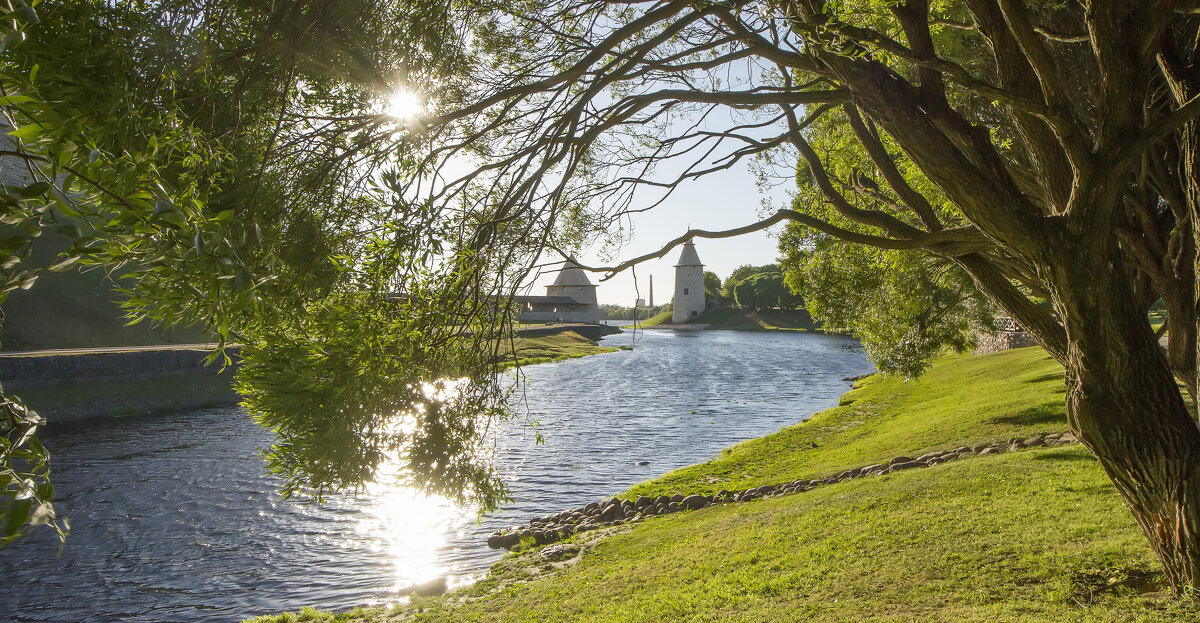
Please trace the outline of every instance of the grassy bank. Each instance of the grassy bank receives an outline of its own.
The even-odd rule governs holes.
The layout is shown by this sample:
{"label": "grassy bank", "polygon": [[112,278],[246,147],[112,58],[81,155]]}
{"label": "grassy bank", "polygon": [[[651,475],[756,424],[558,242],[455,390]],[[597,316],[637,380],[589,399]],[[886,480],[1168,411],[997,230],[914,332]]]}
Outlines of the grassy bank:
{"label": "grassy bank", "polygon": [[[713,308],[706,311],[694,320],[693,323],[710,325],[707,329],[751,331],[815,331],[821,329],[820,325],[814,322],[805,310],[766,310],[760,312],[746,309],[726,308]],[[664,312],[633,325],[628,328],[648,328],[672,323],[672,312]]]}
{"label": "grassy bank", "polygon": [[547,335],[522,336],[518,337],[513,348],[503,357],[508,366],[525,366],[558,361],[598,354],[616,352],[619,348],[599,346],[597,342],[587,338],[574,331],[566,330]]}
{"label": "grassy bank", "polygon": [[[498,621],[1166,621],[1198,620],[1200,613],[1172,602],[1161,586],[1156,563],[1141,532],[1097,464],[1081,446],[996,454],[821,487],[805,493],[663,516],[621,527],[605,540],[577,534],[582,553],[566,562],[549,563],[535,550],[504,558],[486,580],[452,595],[417,599],[407,607],[337,615],[339,620]],[[709,462],[682,469],[633,488],[626,495],[717,491],[824,475],[906,454],[1065,429],[1060,367],[1035,348],[978,357],[943,357],[924,378],[909,382],[871,377],[843,398],[842,405],[818,414],[810,422],[732,447]],[[283,615],[262,620],[286,621],[297,615]],[[335,617],[309,612],[313,621]]]}
{"label": "grassy bank", "polygon": [[733,490],[805,478],[811,479],[905,455],[916,456],[931,451],[1066,430],[1062,368],[1039,348],[1028,348],[982,356],[961,355],[942,357],[924,376],[913,380],[875,375],[855,383],[855,388],[841,397],[839,406],[819,413],[804,423],[730,447],[713,460],[675,471],[632,488],[626,497],[676,492],[713,493],[723,488]]}
{"label": "grassy bank", "polygon": [[[0,308],[3,312],[3,325],[0,329],[0,348],[4,351],[193,343],[206,341],[204,331],[194,327],[168,331],[152,327],[146,323],[128,326],[124,312],[115,301],[119,298],[114,286],[102,270],[83,272],[69,270],[62,272],[44,272],[39,275],[36,286],[28,290],[12,290]],[[70,246],[71,240],[57,233],[50,232],[40,237],[32,252],[30,265],[45,265]]]}
{"label": "grassy bank", "polygon": [[773,310],[755,311],[746,309],[726,308],[712,308],[700,315],[696,322],[710,325],[710,329],[753,331],[809,331],[820,330],[820,325],[814,322],[806,310]]}
{"label": "grassy bank", "polygon": [[633,329],[643,329],[665,324],[671,324],[673,312],[671,311],[666,311],[636,323],[626,326],[626,328]]}

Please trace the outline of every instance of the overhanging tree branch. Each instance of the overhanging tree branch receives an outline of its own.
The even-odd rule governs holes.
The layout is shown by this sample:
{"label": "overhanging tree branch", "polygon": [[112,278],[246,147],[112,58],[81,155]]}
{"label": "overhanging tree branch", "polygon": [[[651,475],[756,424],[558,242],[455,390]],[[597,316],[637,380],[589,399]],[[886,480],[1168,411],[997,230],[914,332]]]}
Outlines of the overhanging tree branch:
{"label": "overhanging tree branch", "polygon": [[[715,239],[729,238],[764,230],[781,222],[792,221],[845,241],[893,250],[910,250],[925,249],[949,256],[955,256],[985,251],[991,247],[990,243],[973,228],[957,228],[922,234],[917,237],[908,239],[896,239],[860,233],[845,229],[800,212],[782,208],[769,217],[748,225],[733,229],[712,231],[699,229],[690,229],[682,235],[668,242],[657,250],[637,257],[613,266],[593,266],[579,265],[582,269],[592,272],[607,273],[599,280],[606,281],[627,269],[650,260],[662,258],[674,248],[696,238]],[[551,245],[552,249],[564,257],[570,255],[557,246]]]}

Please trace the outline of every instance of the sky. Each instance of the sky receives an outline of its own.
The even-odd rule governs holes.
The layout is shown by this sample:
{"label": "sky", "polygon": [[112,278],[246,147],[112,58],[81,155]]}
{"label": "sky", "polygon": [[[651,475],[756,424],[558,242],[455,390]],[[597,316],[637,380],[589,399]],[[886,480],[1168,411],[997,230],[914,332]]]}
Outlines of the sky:
{"label": "sky", "polygon": [[[717,231],[750,225],[783,207],[790,207],[790,194],[795,191],[794,168],[787,166],[764,192],[746,159],[726,169],[681,184],[661,205],[623,220],[627,240],[619,250],[608,255],[600,242],[584,248],[576,259],[584,266],[612,266],[658,249],[690,228]],[[632,306],[637,298],[649,300],[649,276],[654,276],[655,292],[653,302],[661,305],[671,300],[674,283],[674,265],[682,249],[677,247],[658,260],[650,260],[601,283],[602,273],[590,273],[591,280],[598,285],[597,296],[599,303]],[[771,264],[779,260],[777,240],[770,235],[783,229],[782,223],[768,230],[725,239],[696,239],[696,251],[705,268],[725,280],[738,266]],[[756,112],[717,108],[716,112],[695,116],[706,107],[699,106],[689,114],[688,109],[678,106],[668,125],[670,134],[699,129],[720,133],[749,120],[761,121]],[[737,90],[761,86],[760,70],[751,60],[743,64],[733,63],[724,70],[722,89]],[[420,97],[401,88],[387,102],[387,112],[399,118],[410,118],[422,109]],[[656,180],[667,181],[679,173],[678,167],[693,164],[685,158],[658,163]],[[541,295],[556,276],[557,268],[546,268],[523,293]],[[741,129],[739,135],[760,139],[773,138],[781,128],[769,126]],[[658,192],[646,192],[635,197],[630,209],[645,207],[661,198]],[[731,151],[725,143],[720,149],[704,158],[710,167]],[[558,262],[563,258],[542,256],[541,263]],[[734,149],[744,145],[732,139]]]}
{"label": "sky", "polygon": [[[632,215],[630,239],[615,257],[603,257],[599,244],[587,249],[576,259],[585,266],[611,266],[644,254],[657,251],[669,241],[685,233],[690,228],[717,231],[749,225],[790,204],[790,194],[796,190],[793,164],[777,171],[765,198],[749,168],[748,158],[725,170],[709,174],[681,185],[659,206],[647,212]],[[674,266],[682,247],[676,247],[660,260],[651,260],[636,267],[637,285],[629,269],[601,284],[602,273],[591,273],[592,282],[598,285],[597,297],[600,303],[632,306],[636,298],[648,299],[649,276],[654,275],[655,293],[654,302],[661,305],[671,300],[674,284]],[[733,238],[717,239],[696,239],[696,251],[706,270],[716,273],[723,281],[739,266],[771,264],[779,260],[777,242],[766,230]],[[705,106],[697,106],[689,115],[686,108],[678,108],[666,131],[674,134],[683,133],[696,122],[699,129],[721,133],[741,123],[763,121],[755,111],[739,111],[718,107],[712,113],[696,117]],[[742,90],[761,85],[760,69],[751,60],[744,63],[733,63],[723,69],[721,89]],[[659,163],[657,179],[666,180],[679,173],[678,167],[692,163],[686,158]],[[755,129],[742,129],[738,133],[762,140],[776,135],[781,128],[768,125]],[[536,279],[529,294],[545,294],[543,286],[553,282],[555,270]],[[706,159],[710,166],[734,148],[743,146],[734,139]],[[645,207],[659,198],[658,193],[649,192],[635,197],[631,208]],[[778,233],[784,226],[780,224],[768,231]]]}
{"label": "sky", "polygon": [[[696,229],[723,230],[746,225],[762,219],[764,196],[756,184],[754,175],[744,166],[700,178],[680,187],[664,204],[648,212],[633,215],[631,239],[614,258],[604,258],[598,245],[585,249],[578,259],[584,265],[609,266],[659,249],[669,241],[685,233],[689,226]],[[654,275],[655,303],[660,305],[668,302],[673,294],[674,265],[683,247],[676,247],[661,260],[652,260],[636,267],[637,294],[632,273],[628,270],[605,282],[599,282],[602,273],[590,273],[591,282],[598,284],[597,296],[600,303],[632,306],[636,297],[648,300],[649,275]],[[696,240],[696,250],[707,271],[713,271],[723,280],[741,265],[761,265],[778,262],[777,240],[763,231],[732,238]],[[784,182],[769,190],[772,211],[786,204],[789,183]],[[555,275],[551,272],[538,278],[530,294],[545,294],[543,286],[552,282]],[[782,224],[769,230],[774,233],[782,229]]]}

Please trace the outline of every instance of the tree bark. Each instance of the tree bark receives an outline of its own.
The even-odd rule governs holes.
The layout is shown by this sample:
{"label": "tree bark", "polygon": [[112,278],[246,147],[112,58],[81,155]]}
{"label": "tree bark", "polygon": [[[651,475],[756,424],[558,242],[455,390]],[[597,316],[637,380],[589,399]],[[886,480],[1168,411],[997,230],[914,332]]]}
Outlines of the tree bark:
{"label": "tree bark", "polygon": [[1200,430],[1189,414],[1163,352],[1134,298],[1114,245],[1109,251],[1087,257],[1106,257],[1103,265],[1067,260],[1073,254],[1068,251],[1047,267],[1058,287],[1053,293],[1054,303],[1064,323],[1068,338],[1068,353],[1066,365],[1067,413],[1072,430],[1097,458],[1145,532],[1171,586],[1180,592],[1200,587]]}

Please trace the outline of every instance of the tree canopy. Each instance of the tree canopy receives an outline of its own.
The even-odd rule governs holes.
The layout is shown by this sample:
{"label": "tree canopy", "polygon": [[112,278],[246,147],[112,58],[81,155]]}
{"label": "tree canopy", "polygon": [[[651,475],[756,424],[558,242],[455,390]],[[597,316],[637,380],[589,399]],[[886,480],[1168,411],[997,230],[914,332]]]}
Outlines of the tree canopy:
{"label": "tree canopy", "polygon": [[[489,420],[504,415],[504,391],[485,355],[509,334],[511,308],[503,303],[550,251],[568,257],[589,242],[621,236],[622,224],[691,180],[747,163],[797,176],[797,201],[731,231],[685,231],[655,252],[596,270],[617,272],[695,237],[728,237],[790,222],[784,242],[796,284],[830,284],[839,272],[902,303],[893,334],[882,330],[882,301],[842,317],[868,340],[909,345],[882,353],[898,362],[919,362],[990,305],[1012,316],[1067,368],[1067,404],[1073,429],[1099,460],[1143,527],[1174,587],[1200,584],[1200,435],[1175,382],[1196,388],[1197,100],[1200,17],[1189,3],[1163,1],[680,1],[546,0],[454,3],[194,2],[163,0],[126,8],[81,1],[41,14],[14,2],[8,11],[29,40],[5,30],[3,108],[18,144],[3,156],[36,169],[38,182],[8,190],[9,223],[40,232],[61,214],[89,224],[68,260],[94,266],[132,266],[127,303],[133,316],[161,322],[204,322],[218,337],[248,344],[240,385],[253,414],[280,437],[269,458],[293,491],[315,493],[355,486],[397,452],[414,483],[492,503],[503,493],[477,444]],[[405,123],[372,107],[383,82],[406,85],[426,95],[422,113]],[[1167,310],[1169,345],[1164,355],[1144,315],[1160,297]],[[34,284],[19,263],[8,262],[11,287]],[[887,266],[886,274],[871,282],[871,266]],[[960,296],[968,279],[980,294]]]}
{"label": "tree canopy", "polygon": [[[508,325],[491,321],[505,309],[480,299],[463,264],[489,269],[450,248],[455,224],[389,190],[406,166],[401,151],[378,137],[408,133],[407,121],[385,113],[382,102],[408,81],[429,81],[461,71],[463,30],[424,2],[199,2],[167,0],[124,3],[85,1],[0,6],[9,19],[0,31],[0,106],[11,137],[0,155],[6,178],[24,181],[3,187],[4,257],[0,264],[2,292],[34,287],[45,270],[99,269],[116,278],[130,319],[156,324],[201,326],[220,346],[236,340],[244,345],[240,384],[247,405],[260,423],[276,432],[279,442],[266,453],[271,465],[287,482],[285,493],[313,495],[358,487],[373,478],[383,460],[399,460],[406,477],[425,488],[491,506],[503,497],[475,427],[486,427],[503,393],[483,358],[496,352]],[[0,537],[10,541],[32,525],[54,522],[48,455],[35,436],[42,419],[8,395],[6,442],[0,449]],[[50,232],[70,238],[70,247],[47,264],[35,250]],[[465,375],[479,380],[471,384],[452,381]]]}
{"label": "tree canopy", "polygon": [[761,266],[743,265],[736,268],[722,283],[722,294],[727,298],[734,299],[734,287],[737,283],[750,276],[757,274],[769,272],[779,272],[780,266],[773,264]]}
{"label": "tree canopy", "polygon": [[738,306],[757,310],[774,309],[795,309],[804,305],[803,301],[785,281],[783,273],[779,265],[771,264],[763,266],[754,266],[744,265],[737,268],[725,282],[722,287]]}
{"label": "tree canopy", "polygon": [[711,271],[704,271],[704,276],[705,292],[708,297],[720,296],[722,283],[720,277],[715,273]]}

